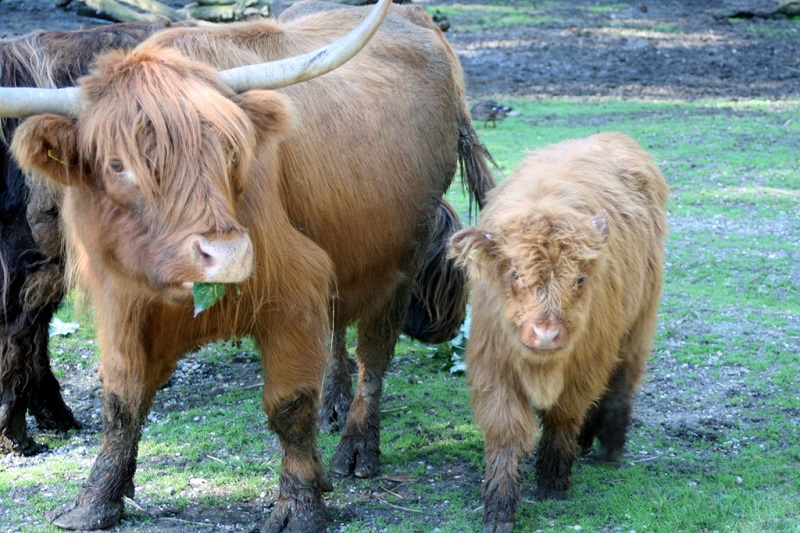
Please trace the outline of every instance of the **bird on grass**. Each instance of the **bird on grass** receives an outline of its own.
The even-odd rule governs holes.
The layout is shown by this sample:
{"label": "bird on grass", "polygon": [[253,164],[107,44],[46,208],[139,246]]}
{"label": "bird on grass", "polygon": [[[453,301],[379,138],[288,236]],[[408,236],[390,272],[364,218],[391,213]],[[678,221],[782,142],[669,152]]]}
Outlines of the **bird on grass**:
{"label": "bird on grass", "polygon": [[507,117],[512,110],[512,108],[501,104],[493,100],[488,99],[486,100],[481,100],[474,104],[471,110],[471,114],[474,121],[484,121],[484,129],[490,120],[495,128],[496,126],[496,122],[502,120]]}

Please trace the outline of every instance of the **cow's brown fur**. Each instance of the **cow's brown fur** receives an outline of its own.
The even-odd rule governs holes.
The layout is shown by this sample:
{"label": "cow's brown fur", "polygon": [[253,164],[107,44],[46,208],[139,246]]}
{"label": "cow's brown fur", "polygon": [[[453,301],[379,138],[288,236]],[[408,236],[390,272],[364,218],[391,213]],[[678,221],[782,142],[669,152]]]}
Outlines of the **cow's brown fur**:
{"label": "cow's brown fur", "polygon": [[[485,503],[484,530],[510,530],[519,496],[518,463],[539,442],[536,472],[539,498],[564,498],[579,439],[586,452],[598,436],[603,460],[617,460],[622,453],[634,389],[641,380],[652,346],[663,271],[663,240],[667,231],[665,208],[668,192],[666,182],[648,154],[631,138],[621,133],[603,133],[582,140],[562,142],[531,154],[511,176],[493,191],[477,226],[457,233],[450,242],[454,256],[469,270],[473,295],[473,317],[467,352],[467,368],[475,417],[485,436],[486,476],[482,496]],[[531,406],[541,420],[541,431]]]}
{"label": "cow's brown fur", "polygon": [[[382,377],[401,329],[413,281],[429,244],[436,208],[456,169],[460,141],[474,133],[465,104],[460,65],[442,35],[419,9],[395,6],[376,37],[353,60],[328,75],[275,92],[257,90],[235,95],[217,81],[215,70],[306,53],[338,38],[359,21],[365,11],[346,9],[298,14],[289,9],[282,24],[267,20],[207,28],[170,30],[154,36],[130,54],[109,53],[81,84],[88,108],[76,119],[43,115],[29,119],[18,131],[13,146],[23,168],[34,168],[65,185],[64,219],[78,274],[96,309],[106,416],[106,435],[89,479],[74,505],[52,518],[63,527],[105,527],[119,520],[122,496],[131,491],[139,431],[157,387],[169,378],[179,357],[195,345],[219,337],[252,335],[262,351],[265,411],[284,448],[279,501],[264,530],[319,528],[325,519],[321,493],[329,489],[316,448],[317,405],[330,333],[359,320],[360,383],[334,462],[334,471],[369,476],[377,470],[379,406]],[[212,239],[250,240],[255,260],[252,275],[224,300],[194,319],[185,283],[205,281],[202,259],[191,245],[196,234]],[[481,179],[472,179],[473,190],[482,190]]]}

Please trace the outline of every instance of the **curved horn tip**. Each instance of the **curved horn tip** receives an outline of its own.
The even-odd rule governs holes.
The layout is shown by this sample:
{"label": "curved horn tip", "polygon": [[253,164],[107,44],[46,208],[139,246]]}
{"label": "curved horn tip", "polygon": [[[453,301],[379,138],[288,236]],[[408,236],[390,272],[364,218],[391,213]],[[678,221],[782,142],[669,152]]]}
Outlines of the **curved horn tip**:
{"label": "curved horn tip", "polygon": [[306,54],[272,62],[240,67],[219,72],[220,79],[235,91],[239,93],[254,89],[276,89],[318,77],[339,67],[358,53],[369,41],[379,28],[390,8],[392,0],[380,0],[363,21],[342,38],[322,48]]}

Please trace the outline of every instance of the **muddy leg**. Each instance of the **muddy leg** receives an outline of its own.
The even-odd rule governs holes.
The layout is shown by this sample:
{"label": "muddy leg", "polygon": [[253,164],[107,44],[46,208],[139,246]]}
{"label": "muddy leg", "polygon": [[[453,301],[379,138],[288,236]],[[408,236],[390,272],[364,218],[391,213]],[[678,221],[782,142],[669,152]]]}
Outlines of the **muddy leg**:
{"label": "muddy leg", "polygon": [[[262,526],[261,531],[265,533],[319,531],[324,529],[329,519],[323,500],[323,493],[333,489],[325,474],[316,441],[318,430],[319,397],[325,366],[324,325],[328,319],[324,307],[315,318],[313,310],[308,310],[300,316],[278,317],[276,322],[282,326],[269,328],[270,317],[260,320],[265,331],[256,333],[256,341],[261,349],[264,379],[263,403],[270,427],[278,436],[284,451],[279,481],[279,495],[271,515]],[[286,323],[293,324],[292,328],[282,327]]]}
{"label": "muddy leg", "polygon": [[47,360],[45,370],[38,382],[36,388],[31,394],[32,398],[29,408],[30,414],[34,416],[40,428],[59,431],[67,431],[73,429],[78,429],[82,426],[75,418],[72,412],[64,401],[61,392],[61,387],[50,369],[49,360]]}
{"label": "muddy leg", "polygon": [[577,440],[578,445],[582,455],[588,454],[591,450],[600,425],[601,415],[600,406],[599,404],[592,407],[586,415],[582,428]]}
{"label": "muddy leg", "polygon": [[113,391],[105,390],[103,403],[104,409],[103,421],[104,431],[101,448],[90,473],[89,477],[74,503],[59,512],[46,514],[47,520],[59,527],[66,529],[102,529],[110,527],[119,522],[123,511],[123,496],[133,497],[133,478],[135,473],[137,452],[143,423],[154,395],[154,388],[142,392],[142,396],[135,401],[126,401]]}
{"label": "muddy leg", "polygon": [[484,503],[483,524],[483,533],[512,532],[515,519],[515,513],[520,497],[520,486],[519,471],[520,453],[510,446],[491,448],[487,447],[485,451],[486,461],[485,480],[481,490],[481,498]]}
{"label": "muddy leg", "polygon": [[615,372],[609,384],[609,389],[600,404],[600,421],[597,436],[601,446],[600,461],[615,463],[619,461],[623,455],[632,413],[633,387],[628,380],[625,366],[620,366]]}
{"label": "muddy leg", "polygon": [[262,533],[293,532],[309,532],[323,530],[330,520],[322,498],[323,493],[332,490],[332,486],[324,474],[320,453],[316,445],[317,425],[317,390],[299,391],[294,398],[284,400],[274,409],[268,410],[269,426],[278,435],[284,451],[279,484],[279,498],[271,515],[261,528]]}
{"label": "muddy leg", "polygon": [[331,470],[340,475],[353,474],[357,477],[370,477],[377,473],[380,454],[380,404],[383,376],[392,356],[404,320],[409,298],[409,288],[404,286],[396,291],[393,301],[383,309],[382,313],[362,320],[358,327],[358,340],[356,356],[359,366],[358,382],[354,399],[350,408],[341,440],[331,461]]}
{"label": "muddy leg", "polygon": [[520,481],[519,466],[524,457],[530,452],[538,432],[538,426],[526,399],[512,383],[505,384],[500,380],[486,380],[486,375],[476,375],[471,375],[472,399],[476,419],[484,435],[486,464],[484,481],[481,492],[481,498],[484,504],[483,521],[483,533],[508,532],[513,531],[515,512],[520,499]]}
{"label": "muddy leg", "polygon": [[9,386],[0,388],[0,453],[9,453],[27,456],[34,455],[44,451],[46,447],[41,446],[28,436],[28,428],[25,416],[28,402],[21,390],[17,393]]}
{"label": "muddy leg", "polygon": [[323,389],[322,406],[320,413],[320,422],[321,430],[325,432],[335,432],[344,426],[353,398],[351,378],[352,371],[351,364],[346,345],[346,327],[337,325],[334,329],[333,344],[328,359]]}
{"label": "muddy leg", "polygon": [[579,427],[579,420],[562,419],[554,413],[547,412],[542,416],[543,428],[536,461],[537,499],[542,500],[548,499],[559,500],[566,499],[566,492],[569,486],[571,472],[573,464],[576,458],[577,446],[576,434]]}

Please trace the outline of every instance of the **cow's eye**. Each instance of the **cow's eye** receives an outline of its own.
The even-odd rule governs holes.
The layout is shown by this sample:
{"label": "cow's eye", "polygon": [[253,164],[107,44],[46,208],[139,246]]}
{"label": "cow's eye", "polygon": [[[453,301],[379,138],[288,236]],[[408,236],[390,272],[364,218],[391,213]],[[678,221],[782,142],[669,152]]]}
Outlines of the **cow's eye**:
{"label": "cow's eye", "polygon": [[581,276],[582,277],[578,277],[576,282],[578,287],[580,287],[584,284],[585,280],[585,277]]}
{"label": "cow's eye", "polygon": [[115,159],[110,162],[110,167],[113,172],[119,173],[123,171],[124,167],[123,163],[119,160]]}

